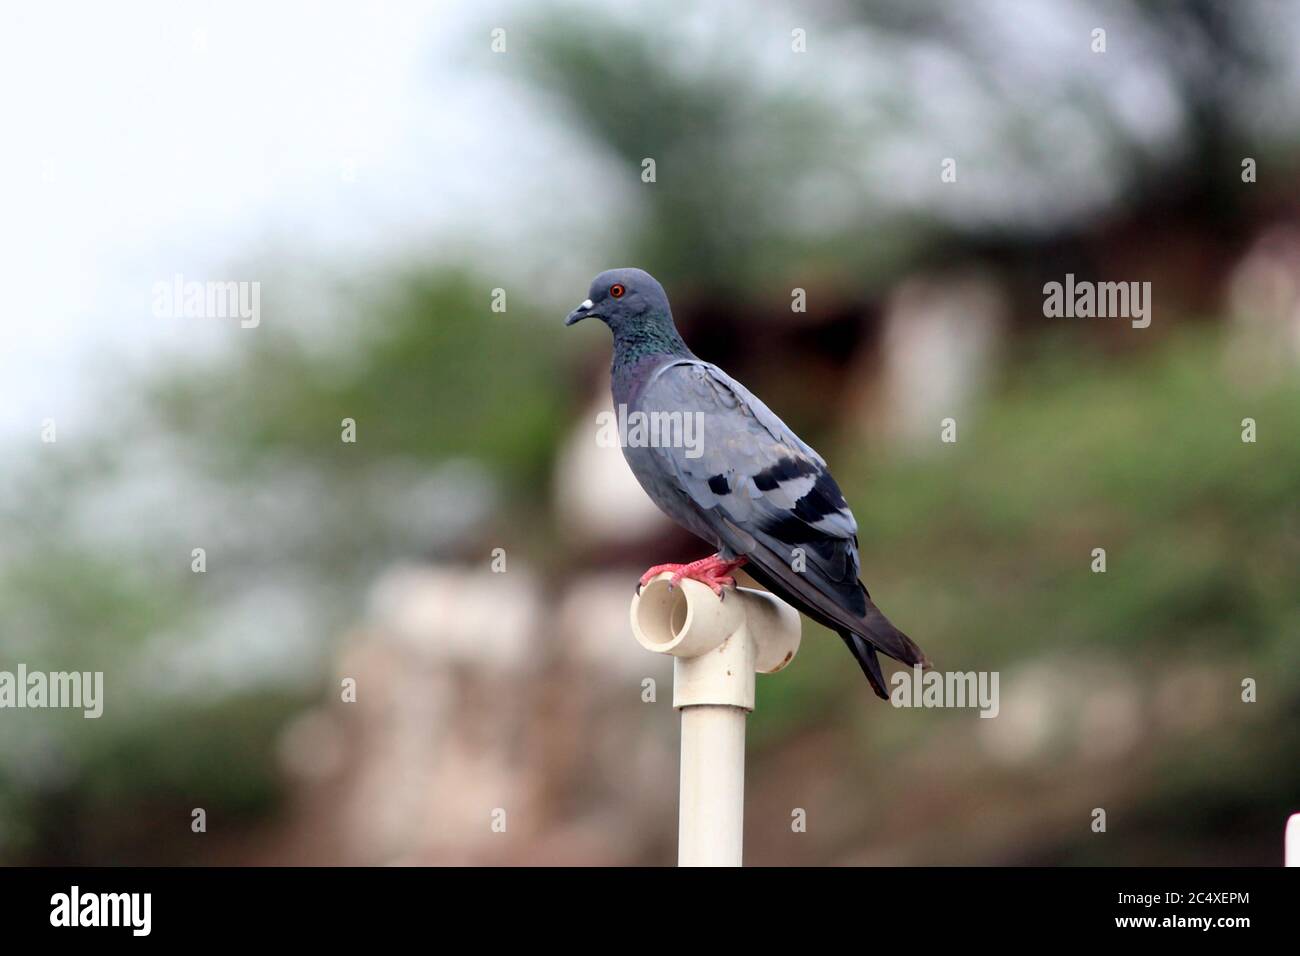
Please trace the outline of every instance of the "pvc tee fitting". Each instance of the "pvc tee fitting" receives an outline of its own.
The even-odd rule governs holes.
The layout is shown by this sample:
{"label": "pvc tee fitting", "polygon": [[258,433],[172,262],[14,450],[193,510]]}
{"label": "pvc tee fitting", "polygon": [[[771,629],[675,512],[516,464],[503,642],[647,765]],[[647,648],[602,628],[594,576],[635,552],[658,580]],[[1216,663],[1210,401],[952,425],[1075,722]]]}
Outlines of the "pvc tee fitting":
{"label": "pvc tee fitting", "polygon": [[674,708],[702,705],[735,706],[751,712],[754,707],[755,673],[777,673],[791,661],[799,648],[801,628],[799,613],[769,592],[746,588],[726,588],[721,599],[700,582],[684,578],[676,588],[669,588],[670,574],[664,573],[645,586],[631,604],[631,627],[638,642],[648,650],[674,656]]}

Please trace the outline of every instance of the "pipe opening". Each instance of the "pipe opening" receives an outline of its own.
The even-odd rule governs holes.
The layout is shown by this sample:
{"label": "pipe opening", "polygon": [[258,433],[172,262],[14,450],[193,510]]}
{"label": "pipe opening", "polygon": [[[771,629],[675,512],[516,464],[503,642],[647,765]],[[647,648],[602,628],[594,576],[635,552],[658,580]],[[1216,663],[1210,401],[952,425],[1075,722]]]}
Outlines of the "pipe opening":
{"label": "pipe opening", "polygon": [[677,589],[674,593],[674,599],[672,605],[670,623],[674,637],[680,636],[685,629],[688,618],[688,603],[683,590]]}
{"label": "pipe opening", "polygon": [[638,627],[643,637],[657,647],[667,648],[676,644],[680,636],[688,627],[690,619],[689,602],[682,588],[669,589],[667,580],[654,580],[642,590],[636,611]]}

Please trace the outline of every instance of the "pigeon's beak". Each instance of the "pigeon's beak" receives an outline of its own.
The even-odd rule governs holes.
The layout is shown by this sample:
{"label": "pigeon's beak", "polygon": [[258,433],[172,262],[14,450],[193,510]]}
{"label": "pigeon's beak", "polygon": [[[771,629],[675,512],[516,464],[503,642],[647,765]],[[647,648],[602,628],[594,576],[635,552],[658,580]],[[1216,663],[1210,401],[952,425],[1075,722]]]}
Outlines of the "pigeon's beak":
{"label": "pigeon's beak", "polygon": [[587,299],[582,303],[568,315],[564,323],[566,327],[570,326],[593,314],[591,311],[593,304],[591,299]]}

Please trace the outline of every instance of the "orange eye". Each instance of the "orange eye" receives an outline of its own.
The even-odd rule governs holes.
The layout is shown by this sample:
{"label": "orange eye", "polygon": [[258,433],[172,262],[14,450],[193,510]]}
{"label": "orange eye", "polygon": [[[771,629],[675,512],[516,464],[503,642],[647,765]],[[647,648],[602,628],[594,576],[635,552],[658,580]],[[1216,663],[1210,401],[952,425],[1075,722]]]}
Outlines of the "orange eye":
{"label": "orange eye", "polygon": [[611,296],[617,299],[623,297],[626,291],[624,285],[616,283],[610,287],[609,291]]}

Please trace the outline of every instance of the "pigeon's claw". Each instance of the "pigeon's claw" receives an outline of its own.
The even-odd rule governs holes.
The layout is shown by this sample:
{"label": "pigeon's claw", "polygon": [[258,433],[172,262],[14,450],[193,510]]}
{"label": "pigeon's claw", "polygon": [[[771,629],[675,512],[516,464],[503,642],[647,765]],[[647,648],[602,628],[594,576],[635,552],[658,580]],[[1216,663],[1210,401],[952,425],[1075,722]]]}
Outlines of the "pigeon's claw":
{"label": "pigeon's claw", "polygon": [[638,590],[663,573],[671,573],[669,584],[670,589],[677,587],[683,579],[695,580],[708,586],[718,597],[723,597],[723,587],[735,587],[735,579],[730,575],[732,571],[746,563],[747,558],[741,557],[733,561],[728,561],[716,554],[687,564],[663,564],[652,567],[641,577]]}
{"label": "pigeon's claw", "polygon": [[638,591],[643,588],[662,573],[669,572],[674,573],[687,566],[679,564],[663,564],[650,567],[640,578],[638,586]]}

